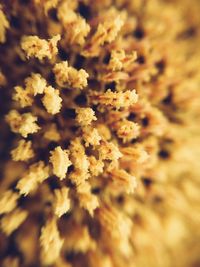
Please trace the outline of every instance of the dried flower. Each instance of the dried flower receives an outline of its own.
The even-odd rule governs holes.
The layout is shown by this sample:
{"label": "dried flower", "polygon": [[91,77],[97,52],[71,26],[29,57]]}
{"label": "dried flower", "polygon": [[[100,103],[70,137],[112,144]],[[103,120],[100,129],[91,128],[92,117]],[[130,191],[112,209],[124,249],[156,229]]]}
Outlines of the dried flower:
{"label": "dried flower", "polygon": [[29,168],[29,169],[19,181],[16,186],[17,188],[20,192],[20,194],[22,194],[26,195],[33,190],[37,188],[38,184],[43,182],[43,181],[49,177],[49,167],[47,166],[45,166],[44,162],[40,161],[36,163],[31,165]]}
{"label": "dried flower", "polygon": [[114,107],[118,109],[121,108],[127,108],[132,105],[136,103],[138,99],[138,95],[136,94],[135,90],[129,91],[131,90],[129,90],[125,92],[113,92],[110,90],[108,90],[104,93],[92,92],[91,97],[91,98],[94,103],[98,102],[102,105],[104,105],[110,107]]}
{"label": "dried flower", "polygon": [[88,75],[86,71],[82,69],[78,70],[75,69],[75,68],[68,66],[68,62],[66,61],[62,61],[64,62],[58,63],[56,64],[53,69],[56,79],[56,83],[61,87],[72,87],[80,89],[82,89],[87,86],[87,79],[89,75]]}
{"label": "dried flower", "polygon": [[113,19],[113,20],[108,18],[105,22],[99,24],[97,29],[95,33],[92,37],[90,41],[86,44],[85,49],[82,53],[85,57],[91,57],[98,56],[100,46],[107,42],[109,43],[113,41],[116,38],[124,23],[124,22],[121,16],[120,15]]}
{"label": "dried flower", "polygon": [[91,189],[89,184],[87,182],[83,182],[77,186],[77,190],[78,196],[80,202],[80,206],[84,208],[88,211],[91,216],[93,216],[94,211],[98,206],[99,208],[99,203],[97,197],[93,194],[91,193]]}
{"label": "dried flower", "polygon": [[31,76],[26,78],[25,81],[26,91],[28,91],[30,95],[31,94],[35,96],[38,94],[43,94],[45,89],[47,85],[47,83],[45,79],[43,78],[42,77],[39,73],[32,73]]}
{"label": "dried flower", "polygon": [[0,214],[6,213],[10,212],[16,207],[18,198],[19,198],[19,194],[15,192],[12,191],[12,190],[9,190],[5,191],[2,195],[2,196],[0,200]]}
{"label": "dried flower", "polygon": [[133,63],[136,60],[137,56],[136,52],[131,53],[133,54],[127,55],[126,55],[124,50],[120,49],[122,50],[113,50],[111,53],[111,57],[108,65],[108,69],[111,69],[113,71],[118,71],[120,70],[129,68]]}
{"label": "dried flower", "polygon": [[101,138],[99,134],[97,129],[95,128],[90,127],[86,126],[83,129],[83,138],[85,142],[85,146],[88,147],[90,145],[94,146],[98,146],[100,143]]}
{"label": "dried flower", "polygon": [[81,170],[81,172],[86,173],[88,172],[89,164],[89,162],[86,154],[85,153],[85,149],[81,142],[81,140],[80,138],[76,138],[71,142],[70,149],[70,159],[76,170]]}
{"label": "dried flower", "polygon": [[42,257],[42,261],[46,264],[51,264],[59,257],[60,251],[62,247],[63,243],[63,239],[60,238],[59,232],[57,226],[56,219],[54,218],[47,220],[45,227],[44,225],[41,231],[40,242],[42,250],[41,257]]}
{"label": "dried flower", "polygon": [[21,41],[21,48],[25,51],[27,58],[34,57],[39,58],[37,59],[42,60],[46,57],[49,59],[51,59],[58,53],[57,44],[61,37],[59,36],[61,35],[57,35],[53,37],[48,41],[41,39],[37,36],[24,36]]}
{"label": "dried flower", "polygon": [[34,156],[34,152],[32,148],[32,142],[30,141],[20,140],[17,147],[11,151],[11,155],[13,160],[16,161],[26,161],[30,159]]}
{"label": "dried flower", "polygon": [[109,142],[101,141],[101,144],[99,150],[99,155],[101,159],[106,160],[117,161],[121,156],[122,158],[122,155],[119,150],[118,147],[111,142]]}
{"label": "dried flower", "polygon": [[62,99],[59,95],[59,90],[55,90],[53,87],[49,86],[45,88],[44,93],[45,94],[42,100],[43,103],[48,112],[49,113],[54,115],[55,114],[59,112],[61,108],[61,105]]}
{"label": "dried flower", "polygon": [[23,108],[29,106],[31,106],[33,103],[33,97],[31,96],[29,91],[24,89],[24,88],[20,86],[17,86],[13,89],[15,89],[15,94],[13,96],[13,100],[17,101],[20,105]]}
{"label": "dried flower", "polygon": [[138,124],[127,120],[123,120],[118,122],[114,125],[114,129],[116,129],[117,136],[122,139],[124,143],[127,142],[131,141],[133,139],[137,138],[139,136],[140,132],[140,128]]}
{"label": "dried flower", "polygon": [[94,112],[91,108],[77,108],[76,111],[77,116],[76,117],[77,122],[82,126],[87,126],[91,124],[91,122],[97,120],[97,119]]}
{"label": "dried flower", "polygon": [[22,108],[30,106],[32,106],[32,105],[34,101],[34,96],[36,96],[38,94],[43,94],[47,84],[45,79],[41,77],[41,75],[37,73],[32,73],[31,76],[26,78],[25,81],[25,88],[24,88],[20,86],[16,86],[14,87],[15,91],[13,95],[13,100],[17,101]]}
{"label": "dried flower", "polygon": [[67,188],[60,188],[62,189],[58,189],[54,190],[55,198],[55,214],[59,217],[60,217],[68,211],[70,207],[70,200],[68,194],[69,189]]}
{"label": "dried flower", "polygon": [[27,217],[28,216],[28,212],[24,210],[22,210],[18,208],[19,209],[17,209],[10,213],[5,215],[1,220],[1,228],[3,232],[7,235],[9,235],[20,226]]}
{"label": "dried flower", "polygon": [[70,44],[77,44],[82,46],[83,44],[84,46],[86,36],[87,36],[90,31],[90,27],[89,24],[86,23],[86,20],[78,16],[77,16],[75,20],[70,23],[66,25],[65,26],[67,32],[67,36],[66,41],[69,41]]}
{"label": "dried flower", "polygon": [[50,157],[50,162],[52,163],[53,167],[53,173],[61,179],[64,179],[66,176],[67,171],[69,166],[71,165],[71,161],[69,160],[68,151],[66,150],[64,150],[59,146],[54,149],[54,150],[50,152],[51,156]]}
{"label": "dried flower", "polygon": [[112,169],[110,172],[110,174],[112,178],[114,184],[118,189],[118,191],[124,190],[127,193],[133,193],[137,185],[135,177],[129,174],[124,170],[122,169],[123,170],[116,169]]}
{"label": "dried flower", "polygon": [[[0,266],[5,267],[45,266],[64,267],[117,267],[131,266],[168,267],[173,261],[173,266],[189,267],[199,263],[199,216],[200,196],[197,184],[200,176],[199,166],[200,118],[199,104],[200,64],[199,39],[199,0],[181,0],[171,1],[155,0],[149,1],[137,0],[133,1],[123,0],[41,0],[21,1],[0,1],[0,96],[1,115],[8,114],[1,120],[0,165],[1,174],[0,185],[0,232]],[[194,249],[190,251],[191,243]]]}
{"label": "dried flower", "polygon": [[90,171],[93,176],[97,176],[103,172],[104,163],[103,161],[98,159],[98,160],[93,156],[91,156],[87,159],[89,159],[90,166],[89,167]]}
{"label": "dried flower", "polygon": [[11,110],[7,116],[6,114],[6,120],[10,126],[12,131],[15,133],[20,133],[23,137],[27,137],[29,135],[27,134],[32,134],[36,132],[41,128],[36,124],[37,118],[30,113],[19,114],[16,110]]}

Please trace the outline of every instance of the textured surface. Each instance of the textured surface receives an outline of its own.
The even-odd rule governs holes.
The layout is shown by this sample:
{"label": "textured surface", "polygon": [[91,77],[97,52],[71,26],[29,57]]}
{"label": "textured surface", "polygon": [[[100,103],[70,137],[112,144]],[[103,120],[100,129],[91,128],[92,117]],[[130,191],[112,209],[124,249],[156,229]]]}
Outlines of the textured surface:
{"label": "textured surface", "polygon": [[200,150],[200,35],[199,0],[177,0],[112,0],[9,0],[0,2],[0,110],[1,114],[0,149],[0,266],[5,267],[31,267],[36,266],[73,267],[200,267],[200,233],[199,229],[200,217],[200,172],[199,168]]}

